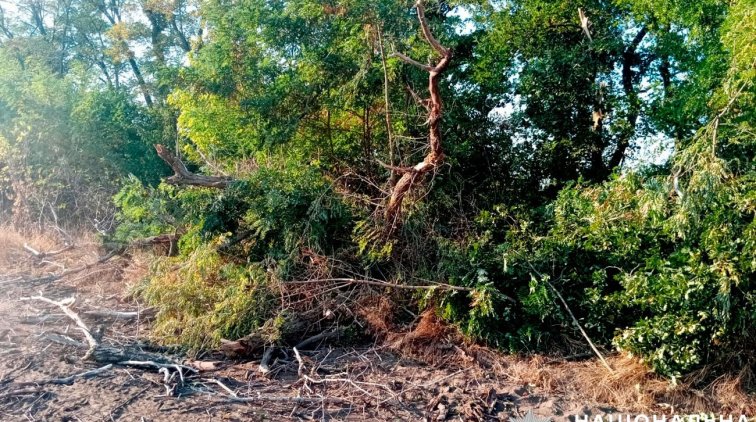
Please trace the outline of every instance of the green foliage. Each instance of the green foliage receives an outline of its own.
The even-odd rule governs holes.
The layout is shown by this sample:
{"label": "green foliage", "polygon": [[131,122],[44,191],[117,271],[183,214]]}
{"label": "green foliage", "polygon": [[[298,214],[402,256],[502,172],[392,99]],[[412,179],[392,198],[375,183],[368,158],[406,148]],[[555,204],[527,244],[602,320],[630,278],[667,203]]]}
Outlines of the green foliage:
{"label": "green foliage", "polygon": [[154,335],[162,341],[183,344],[194,350],[216,347],[221,338],[236,339],[250,333],[278,315],[275,298],[275,285],[293,274],[305,249],[314,253],[333,254],[351,231],[349,210],[332,191],[330,184],[310,168],[292,168],[284,170],[263,169],[223,190],[182,190],[163,184],[156,188],[146,187],[133,177],[117,196],[119,228],[115,234],[124,240],[175,231],[184,232],[179,243],[180,256],[159,260],[139,292],[147,301],[159,309]]}
{"label": "green foliage", "polygon": [[283,170],[268,169],[262,168],[247,178],[234,184],[219,195],[205,213],[202,227],[203,233],[243,233],[245,238],[239,245],[244,256],[253,261],[273,260],[278,263],[280,272],[285,274],[291,261],[304,247],[322,255],[333,253],[347,237],[351,229],[351,212],[333,191],[330,183],[313,168],[292,166]]}
{"label": "green foliage", "polygon": [[207,349],[218,346],[222,338],[237,339],[262,326],[275,311],[275,295],[270,277],[261,265],[239,265],[224,259],[216,250],[223,238],[216,238],[177,258],[165,258],[157,262],[147,283],[141,287],[141,294],[151,306],[155,306],[159,310],[152,334],[160,341],[172,344],[182,344],[194,350]]}
{"label": "green foliage", "polygon": [[114,235],[115,239],[123,242],[175,231],[177,222],[176,215],[178,211],[175,207],[176,199],[176,189],[169,185],[161,184],[157,187],[146,186],[134,176],[130,176],[120,191],[114,197],[114,203],[119,211],[116,217],[118,226]]}

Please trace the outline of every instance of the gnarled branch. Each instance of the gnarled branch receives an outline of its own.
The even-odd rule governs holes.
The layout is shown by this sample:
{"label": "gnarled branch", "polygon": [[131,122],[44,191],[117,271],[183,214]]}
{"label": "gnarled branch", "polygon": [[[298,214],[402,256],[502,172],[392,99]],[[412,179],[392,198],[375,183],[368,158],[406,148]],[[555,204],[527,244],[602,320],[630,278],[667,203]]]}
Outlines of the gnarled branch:
{"label": "gnarled branch", "polygon": [[389,231],[393,230],[400,221],[401,208],[404,197],[424,175],[440,165],[444,158],[441,142],[440,122],[442,114],[442,102],[438,85],[440,75],[447,68],[452,56],[451,51],[440,44],[432,34],[427,22],[422,1],[418,0],[415,5],[418,13],[418,18],[424,37],[429,44],[441,57],[434,66],[426,66],[406,56],[396,53],[394,54],[407,63],[417,66],[429,73],[429,88],[430,98],[427,102],[429,133],[428,141],[429,145],[429,151],[423,161],[408,169],[404,173],[394,186],[385,211],[385,220],[390,223]]}
{"label": "gnarled branch", "polygon": [[166,148],[162,145],[156,143],[155,148],[159,157],[169,165],[173,170],[175,174],[166,179],[167,183],[175,185],[186,185],[208,187],[223,189],[233,182],[233,179],[223,176],[213,176],[201,175],[190,172],[182,161],[171,151]]}

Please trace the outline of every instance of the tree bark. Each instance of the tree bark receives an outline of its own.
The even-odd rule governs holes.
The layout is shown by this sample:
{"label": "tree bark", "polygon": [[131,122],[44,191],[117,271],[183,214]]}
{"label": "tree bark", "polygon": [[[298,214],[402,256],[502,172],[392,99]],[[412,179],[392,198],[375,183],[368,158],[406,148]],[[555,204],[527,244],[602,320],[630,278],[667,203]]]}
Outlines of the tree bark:
{"label": "tree bark", "polygon": [[172,27],[172,32],[176,38],[179,42],[178,44],[185,53],[189,53],[191,50],[191,46],[189,42],[184,33],[180,30],[176,21],[175,16],[170,18],[171,29]]}
{"label": "tree bark", "polygon": [[448,66],[452,56],[451,51],[440,44],[431,33],[424,13],[424,7],[421,0],[418,0],[415,5],[418,14],[418,18],[424,37],[429,44],[441,57],[434,66],[424,65],[400,53],[393,54],[403,61],[427,71],[429,75],[429,88],[430,98],[428,102],[428,116],[429,134],[428,139],[429,151],[424,160],[413,167],[399,169],[403,174],[394,187],[390,196],[385,213],[385,219],[390,225],[390,231],[397,227],[401,219],[401,206],[406,195],[424,175],[435,169],[442,163],[444,157],[442,146],[440,123],[442,116],[442,101],[438,85],[440,76]]}

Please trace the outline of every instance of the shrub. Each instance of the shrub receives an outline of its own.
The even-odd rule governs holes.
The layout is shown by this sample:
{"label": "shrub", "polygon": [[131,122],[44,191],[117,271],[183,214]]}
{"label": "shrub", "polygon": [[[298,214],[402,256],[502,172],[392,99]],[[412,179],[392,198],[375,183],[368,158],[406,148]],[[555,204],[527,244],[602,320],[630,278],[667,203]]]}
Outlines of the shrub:
{"label": "shrub", "polygon": [[152,334],[160,341],[166,343],[179,343],[193,350],[200,350],[219,346],[221,338],[236,339],[263,325],[275,312],[275,296],[271,288],[273,282],[260,264],[242,265],[227,261],[215,250],[223,238],[217,238],[198,247],[188,254],[177,258],[165,258],[158,261],[141,293],[150,305],[158,309],[157,321]]}
{"label": "shrub", "polygon": [[329,182],[311,168],[279,170],[264,168],[222,190],[200,189],[178,189],[165,185],[154,188],[146,187],[133,179],[116,198],[120,211],[118,236],[124,239],[179,230],[184,233],[179,241],[179,257],[160,259],[139,291],[150,304],[159,309],[154,335],[163,342],[177,342],[195,350],[216,347],[221,338],[237,339],[281,316],[275,299],[280,292],[275,285],[294,276],[306,253],[321,253],[334,254],[351,232],[351,217],[348,209],[332,191]]}

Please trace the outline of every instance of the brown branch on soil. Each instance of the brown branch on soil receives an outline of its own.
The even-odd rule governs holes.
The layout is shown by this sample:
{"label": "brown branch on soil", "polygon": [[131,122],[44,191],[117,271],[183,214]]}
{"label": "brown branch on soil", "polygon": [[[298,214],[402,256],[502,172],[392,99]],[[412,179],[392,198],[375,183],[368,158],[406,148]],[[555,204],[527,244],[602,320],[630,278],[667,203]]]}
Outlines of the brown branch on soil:
{"label": "brown branch on soil", "polygon": [[162,145],[156,143],[155,148],[159,157],[169,165],[175,174],[166,179],[167,183],[175,185],[185,185],[218,188],[223,189],[233,182],[233,179],[223,176],[214,176],[200,175],[189,171],[184,163],[171,151]]}
{"label": "brown branch on soil", "polygon": [[451,51],[440,44],[432,34],[425,16],[425,11],[422,1],[418,0],[415,6],[417,10],[419,23],[424,37],[428,43],[441,57],[434,65],[424,65],[400,53],[393,54],[403,61],[428,72],[429,76],[428,88],[430,95],[428,102],[428,118],[429,132],[428,141],[430,149],[423,161],[417,164],[408,171],[404,173],[394,186],[387,205],[384,216],[389,225],[389,233],[393,231],[400,222],[402,204],[405,197],[422,177],[438,167],[442,162],[444,157],[441,142],[440,122],[442,115],[442,102],[438,84],[441,73],[447,68],[452,56]]}

